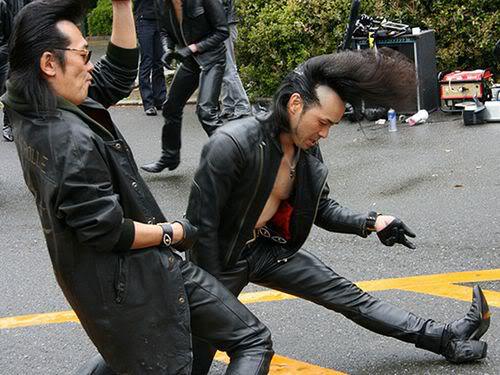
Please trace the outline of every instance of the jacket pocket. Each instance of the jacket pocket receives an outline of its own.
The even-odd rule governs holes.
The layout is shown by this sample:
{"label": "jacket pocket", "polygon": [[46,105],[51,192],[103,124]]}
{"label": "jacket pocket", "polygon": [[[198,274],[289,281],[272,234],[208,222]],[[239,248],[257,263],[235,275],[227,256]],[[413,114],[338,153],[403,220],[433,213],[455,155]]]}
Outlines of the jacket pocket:
{"label": "jacket pocket", "polygon": [[126,256],[119,256],[117,265],[116,269],[114,285],[115,295],[115,302],[118,304],[123,304],[126,298],[127,292],[127,286],[128,264]]}

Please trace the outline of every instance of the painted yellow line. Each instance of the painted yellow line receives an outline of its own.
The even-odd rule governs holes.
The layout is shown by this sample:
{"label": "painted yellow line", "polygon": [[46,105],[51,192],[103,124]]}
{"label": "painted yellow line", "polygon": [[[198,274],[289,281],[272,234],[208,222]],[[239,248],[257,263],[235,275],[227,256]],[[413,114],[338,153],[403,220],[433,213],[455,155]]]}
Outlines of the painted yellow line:
{"label": "painted yellow line", "polygon": [[[321,367],[278,355],[275,355],[272,360],[270,370],[270,374],[275,375],[288,375],[292,374],[305,375],[346,375],[345,373]],[[217,352],[214,358],[218,361],[226,363],[229,363],[229,358],[224,352]]]}
{"label": "painted yellow line", "polygon": [[0,318],[0,329],[8,329],[40,325],[52,324],[65,323],[72,322],[79,323],[79,321],[75,314],[71,309],[67,311],[62,311],[50,313],[36,314],[19,316],[11,317]]}
{"label": "painted yellow line", "polygon": [[[466,301],[470,301],[471,297],[471,288],[463,286],[455,285],[453,283],[475,282],[500,280],[500,269],[471,271],[442,274],[426,275],[401,278],[395,278],[365,281],[355,283],[365,291],[381,291],[393,289],[403,290]],[[0,329],[6,329],[39,325],[72,322],[78,322],[78,320],[72,311],[62,311],[58,312],[0,318]],[[260,302],[267,302],[293,299],[297,297],[276,291],[270,290],[268,291],[263,291],[241,294],[239,298],[243,303],[248,304]],[[495,307],[500,307],[500,293],[492,291],[486,290],[484,292],[490,306]]]}

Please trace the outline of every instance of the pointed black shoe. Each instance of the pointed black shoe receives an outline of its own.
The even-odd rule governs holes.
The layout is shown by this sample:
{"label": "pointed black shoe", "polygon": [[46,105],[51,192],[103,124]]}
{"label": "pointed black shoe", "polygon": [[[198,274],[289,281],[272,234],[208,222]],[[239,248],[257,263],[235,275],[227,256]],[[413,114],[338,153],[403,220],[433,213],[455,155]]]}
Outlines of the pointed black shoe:
{"label": "pointed black shoe", "polygon": [[476,285],[473,290],[473,298],[470,310],[465,317],[446,325],[443,335],[442,348],[442,353],[449,362],[458,363],[468,362],[485,358],[487,353],[487,343],[479,340],[489,328],[490,322],[490,313],[488,305],[483,293],[480,287]]}
{"label": "pointed black shoe", "polygon": [[490,313],[488,304],[480,287],[476,285],[473,289],[473,297],[470,309],[466,316],[449,324],[446,328],[452,340],[479,340],[489,328],[490,322]]}
{"label": "pointed black shoe", "polygon": [[158,173],[162,171],[167,168],[171,171],[176,169],[180,163],[180,151],[167,151],[162,151],[162,155],[158,161],[154,162],[141,166],[141,169],[151,173]]}
{"label": "pointed black shoe", "polygon": [[145,171],[152,173],[158,173],[162,171],[167,168],[171,171],[176,169],[180,163],[180,160],[175,161],[173,162],[161,160],[163,159],[161,157],[158,161],[143,165],[143,166],[140,167]]}

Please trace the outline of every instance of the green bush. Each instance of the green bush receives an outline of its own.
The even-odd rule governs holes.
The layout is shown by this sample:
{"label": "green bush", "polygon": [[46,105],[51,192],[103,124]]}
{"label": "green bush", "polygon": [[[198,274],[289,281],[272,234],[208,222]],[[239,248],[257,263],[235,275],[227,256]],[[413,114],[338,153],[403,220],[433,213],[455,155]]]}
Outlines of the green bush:
{"label": "green bush", "polygon": [[97,36],[110,35],[112,27],[112,5],[111,0],[98,0],[97,5],[88,15],[88,34],[92,36]]}
{"label": "green bush", "polygon": [[[237,4],[241,20],[236,50],[242,79],[252,98],[270,96],[286,73],[294,68],[297,64],[314,55],[335,51],[342,40],[350,9],[351,0],[239,0]],[[492,53],[493,47],[500,36],[500,10],[492,2],[481,0],[470,0],[465,3],[461,0],[362,0],[361,12],[373,16],[384,17],[391,21],[400,22],[424,29],[434,29],[436,34],[438,70],[472,69],[490,67],[495,67],[499,75],[499,65],[495,63]]]}
{"label": "green bush", "polygon": [[[239,32],[236,48],[238,63],[242,79],[251,97],[270,97],[285,74],[311,56],[335,51],[342,40],[350,9],[351,0],[237,0],[237,4],[240,17]],[[438,70],[471,69],[493,67],[500,80],[500,65],[494,61],[492,51],[495,43],[500,37],[500,11],[496,1],[472,0],[465,2],[461,0],[362,0],[360,12],[371,16],[384,17],[391,21],[400,22],[423,29],[434,29],[436,37]],[[88,16],[89,35],[110,35],[112,14],[111,0],[99,0],[95,9]]]}

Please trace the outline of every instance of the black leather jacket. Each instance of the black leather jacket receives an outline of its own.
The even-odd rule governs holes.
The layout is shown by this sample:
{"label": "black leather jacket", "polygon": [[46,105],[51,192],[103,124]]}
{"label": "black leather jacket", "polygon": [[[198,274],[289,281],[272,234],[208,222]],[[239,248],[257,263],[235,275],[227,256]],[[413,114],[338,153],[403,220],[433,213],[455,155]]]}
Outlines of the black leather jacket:
{"label": "black leather jacket", "polygon": [[12,122],[16,145],[26,183],[34,196],[57,281],[88,334],[108,364],[118,373],[139,374],[190,374],[191,358],[190,320],[180,269],[180,260],[170,250],[154,247],[130,251],[131,239],[124,241],[123,235],[132,220],[145,223],[164,222],[165,218],[138,171],[129,147],[114,124],[106,108],[130,93],[137,73],[138,49],[127,50],[110,45],[106,56],[94,66],[92,83],[87,100],[78,107],[59,97],[56,113],[40,115],[7,84],[7,94],[3,97]]}
{"label": "black leather jacket", "polygon": [[[254,118],[246,118],[226,125],[218,130],[209,140],[202,150],[200,165],[195,175],[191,190],[187,211],[187,218],[198,227],[199,240],[189,254],[190,258],[215,276],[236,263],[246,243],[254,238],[254,228],[272,190],[282,157],[282,151],[277,132],[271,128],[270,120],[260,121]],[[291,202],[294,208],[290,223],[291,239],[286,246],[289,251],[283,258],[288,258],[301,248],[308,236],[313,224],[330,231],[355,234],[364,237],[368,235],[366,228],[367,214],[358,214],[340,205],[329,197],[329,188],[327,182],[327,167],[323,164],[319,146],[301,153],[297,166],[297,172]]]}
{"label": "black leather jacket", "polygon": [[225,61],[225,54],[226,50],[224,41],[229,35],[225,12],[220,0],[183,0],[183,20],[182,25],[179,25],[172,6],[169,0],[155,0],[160,26],[162,41],[164,48],[174,49],[175,46],[184,47],[192,44],[196,44],[198,51],[194,56],[195,59],[200,66],[204,68],[208,68],[216,62]]}

